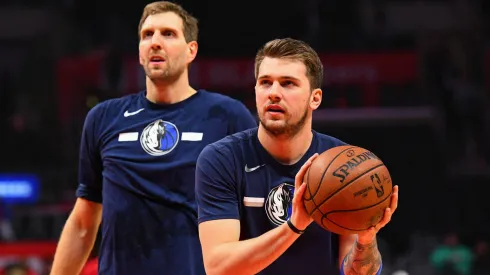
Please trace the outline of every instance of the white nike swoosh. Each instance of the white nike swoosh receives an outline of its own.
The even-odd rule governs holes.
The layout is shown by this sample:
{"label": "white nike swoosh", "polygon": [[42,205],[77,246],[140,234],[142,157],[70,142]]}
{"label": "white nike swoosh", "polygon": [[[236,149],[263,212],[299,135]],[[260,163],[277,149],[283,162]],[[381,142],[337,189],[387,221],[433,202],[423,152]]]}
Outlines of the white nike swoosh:
{"label": "white nike swoosh", "polygon": [[125,117],[131,116],[137,114],[145,109],[143,108],[142,108],[138,110],[133,112],[129,112],[126,110],[124,114],[124,118]]}
{"label": "white nike swoosh", "polygon": [[265,164],[261,164],[263,165],[259,165],[255,167],[249,168],[248,167],[246,164],[245,168],[245,172],[250,172],[254,171],[263,166],[265,166]]}

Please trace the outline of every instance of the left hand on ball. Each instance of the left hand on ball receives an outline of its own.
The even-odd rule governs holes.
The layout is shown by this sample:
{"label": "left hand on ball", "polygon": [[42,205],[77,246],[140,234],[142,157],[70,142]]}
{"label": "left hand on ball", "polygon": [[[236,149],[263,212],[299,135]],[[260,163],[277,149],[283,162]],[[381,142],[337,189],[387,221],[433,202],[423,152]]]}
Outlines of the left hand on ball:
{"label": "left hand on ball", "polygon": [[398,205],[398,186],[394,186],[393,191],[391,198],[390,207],[386,208],[383,217],[379,223],[363,232],[358,233],[358,243],[363,244],[370,244],[375,240],[377,232],[387,224],[389,223],[393,214],[396,210]]}

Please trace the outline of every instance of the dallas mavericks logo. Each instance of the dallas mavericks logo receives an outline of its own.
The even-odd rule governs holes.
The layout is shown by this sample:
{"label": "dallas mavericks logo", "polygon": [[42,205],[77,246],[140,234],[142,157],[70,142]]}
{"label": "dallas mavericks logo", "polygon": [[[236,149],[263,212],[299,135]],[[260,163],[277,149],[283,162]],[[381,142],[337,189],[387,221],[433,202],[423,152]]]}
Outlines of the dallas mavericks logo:
{"label": "dallas mavericks logo", "polygon": [[271,222],[278,226],[286,222],[291,215],[292,211],[292,202],[294,194],[294,185],[284,183],[275,187],[270,191],[266,201],[265,206],[266,213]]}
{"label": "dallas mavericks logo", "polygon": [[140,138],[140,142],[143,149],[149,154],[155,156],[160,156],[165,155],[169,153],[177,146],[179,139],[179,132],[176,126],[170,122],[164,121],[160,119],[148,125],[143,131]]}

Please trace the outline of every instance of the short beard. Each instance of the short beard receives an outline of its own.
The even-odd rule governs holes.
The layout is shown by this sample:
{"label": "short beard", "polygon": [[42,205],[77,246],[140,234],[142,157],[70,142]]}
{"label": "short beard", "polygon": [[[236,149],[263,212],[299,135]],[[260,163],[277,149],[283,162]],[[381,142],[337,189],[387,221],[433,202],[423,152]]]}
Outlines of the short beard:
{"label": "short beard", "polygon": [[151,73],[151,70],[148,65],[144,68],[146,76],[154,83],[171,83],[176,81],[183,73],[185,69],[186,68],[175,70],[168,64],[167,68],[161,73],[157,75],[156,76]]}
{"label": "short beard", "polygon": [[289,124],[286,120],[286,124],[282,127],[268,127],[259,114],[259,117],[260,123],[267,132],[273,136],[278,137],[291,138],[297,135],[303,128],[306,123],[306,120],[308,116],[308,110],[306,107],[305,110],[302,116],[299,121],[294,124]]}

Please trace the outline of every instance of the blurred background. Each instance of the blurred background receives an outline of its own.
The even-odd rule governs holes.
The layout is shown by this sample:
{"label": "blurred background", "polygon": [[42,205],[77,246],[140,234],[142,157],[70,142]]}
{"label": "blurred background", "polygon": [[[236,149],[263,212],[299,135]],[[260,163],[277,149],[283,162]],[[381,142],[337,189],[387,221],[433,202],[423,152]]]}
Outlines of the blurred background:
{"label": "blurred background", "polygon": [[[321,108],[314,115],[314,129],[371,150],[381,157],[390,170],[394,183],[400,185],[400,204],[392,222],[379,233],[379,244],[384,263],[383,274],[490,274],[490,259],[487,246],[490,236],[490,130],[490,53],[488,45],[490,32],[490,2],[485,0],[392,1],[384,0],[335,0],[202,1],[180,0],[180,4],[200,20],[199,55],[191,68],[190,78],[193,87],[207,89],[239,99],[255,113],[253,63],[256,50],[267,41],[279,37],[291,37],[307,41],[320,53],[325,69],[324,99]],[[140,91],[144,86],[145,75],[139,65],[137,28],[143,7],[151,1],[37,0],[2,0],[0,7],[0,274],[48,274],[58,237],[75,200],[77,181],[78,149],[83,122],[87,111],[101,101]]]}

